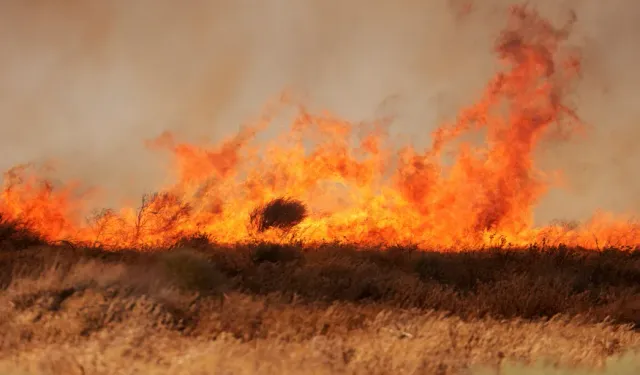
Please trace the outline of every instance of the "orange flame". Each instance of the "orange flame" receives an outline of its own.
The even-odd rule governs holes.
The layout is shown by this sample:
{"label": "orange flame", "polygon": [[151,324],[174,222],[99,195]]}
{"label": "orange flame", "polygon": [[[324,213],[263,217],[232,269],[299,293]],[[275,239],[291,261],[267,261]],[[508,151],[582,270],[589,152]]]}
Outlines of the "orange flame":
{"label": "orange flame", "polygon": [[[275,109],[269,109],[261,121],[246,127],[234,137],[215,147],[179,143],[172,134],[165,134],[147,144],[153,149],[168,150],[174,157],[177,182],[143,198],[141,206],[102,211],[87,221],[82,219],[84,196],[74,196],[76,184],[57,189],[28,167],[13,168],[6,175],[0,210],[4,217],[22,220],[48,239],[101,244],[107,247],[139,247],[164,246],[184,236],[206,234],[219,243],[234,243],[259,239],[274,241],[287,240],[277,229],[255,234],[247,225],[249,214],[253,208],[279,196],[295,197],[311,205],[310,216],[287,235],[306,243],[344,241],[359,244],[406,244],[453,249],[510,244],[516,246],[541,243],[589,247],[616,246],[636,247],[640,242],[640,225],[600,214],[581,227],[556,225],[534,229],[532,210],[551,183],[548,177],[533,165],[533,151],[539,142],[550,137],[570,136],[580,129],[580,120],[563,99],[580,72],[580,56],[563,52],[560,44],[567,38],[575,17],[562,28],[556,28],[526,7],[516,6],[511,9],[509,23],[496,42],[495,49],[504,67],[489,83],[477,103],[462,110],[455,122],[440,127],[434,132],[431,148],[421,153],[410,145],[394,152],[387,143],[383,123],[353,124],[326,113],[312,114],[300,105],[289,131],[261,150],[255,143],[255,135],[270,123]],[[476,130],[485,130],[485,145],[478,146],[456,141],[463,135]],[[455,161],[449,165],[442,161],[443,152],[453,148],[457,151]],[[349,142],[355,130],[368,130],[355,147]],[[309,150],[303,143],[315,142]]]}

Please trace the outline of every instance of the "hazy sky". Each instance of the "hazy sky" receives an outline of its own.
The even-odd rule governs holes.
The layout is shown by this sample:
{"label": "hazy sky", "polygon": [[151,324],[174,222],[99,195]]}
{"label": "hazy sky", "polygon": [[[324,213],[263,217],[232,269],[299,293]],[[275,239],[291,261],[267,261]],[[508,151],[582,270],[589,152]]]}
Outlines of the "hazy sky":
{"label": "hazy sky", "polygon": [[[461,12],[468,0],[209,0],[193,0],[184,5],[168,0],[99,0],[34,1],[0,0],[0,168],[5,169],[14,164],[53,157],[64,162],[64,175],[84,178],[120,194],[138,194],[159,181],[161,168],[156,155],[145,150],[141,143],[169,129],[192,141],[205,136],[215,139],[232,134],[242,122],[256,116],[265,102],[287,87],[305,93],[312,108],[325,108],[356,122],[391,113],[398,116],[391,129],[397,139],[426,144],[431,130],[439,121],[452,119],[459,107],[472,102],[495,68],[491,42],[504,24],[507,0],[476,0],[470,13]],[[632,0],[538,1],[542,13],[562,22],[572,8],[579,17],[571,43],[584,49],[584,76],[574,93],[579,113],[590,126],[588,138],[542,150],[539,159],[544,167],[563,168],[569,178],[570,190],[550,193],[538,209],[538,219],[581,218],[599,208],[617,211],[640,212],[640,121],[640,108],[635,88],[640,87],[640,23],[640,2]]]}

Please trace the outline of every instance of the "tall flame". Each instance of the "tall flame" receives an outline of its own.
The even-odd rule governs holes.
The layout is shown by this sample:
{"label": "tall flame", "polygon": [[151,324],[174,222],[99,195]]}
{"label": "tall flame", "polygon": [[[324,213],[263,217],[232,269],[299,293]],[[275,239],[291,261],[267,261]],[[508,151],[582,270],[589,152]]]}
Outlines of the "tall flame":
{"label": "tall flame", "polygon": [[[247,125],[237,135],[216,146],[186,144],[167,133],[148,143],[149,148],[171,152],[178,182],[143,198],[140,206],[101,211],[87,221],[82,218],[87,194],[78,196],[75,183],[56,189],[30,166],[16,167],[6,173],[0,211],[3,217],[23,221],[48,239],[100,244],[107,247],[146,247],[166,245],[185,235],[206,234],[219,243],[235,243],[259,238],[274,241],[284,240],[283,233],[277,229],[256,233],[247,224],[250,212],[257,206],[279,196],[295,197],[311,205],[311,214],[288,235],[306,243],[345,241],[360,244],[403,244],[456,249],[509,243],[516,246],[546,242],[588,247],[613,246],[638,246],[640,242],[640,225],[599,214],[582,227],[554,226],[534,228],[532,210],[553,181],[533,164],[535,146],[549,137],[569,137],[580,129],[580,119],[565,102],[566,93],[580,73],[580,55],[561,50],[561,44],[568,36],[575,17],[561,28],[554,27],[534,11],[523,6],[513,6],[510,11],[509,23],[497,40],[494,50],[504,67],[487,85],[478,102],[462,110],[454,123],[442,125],[432,135],[431,148],[421,152],[410,145],[394,151],[387,142],[384,123],[356,124],[337,118],[329,113],[313,114],[298,104],[290,129],[261,149],[255,140],[255,135],[269,125],[278,108],[269,108],[258,123]],[[484,131],[485,141],[480,147],[461,140],[462,135]],[[351,141],[356,131],[367,131],[354,147]],[[453,162],[445,163],[442,157],[456,150]],[[279,104],[292,104],[283,97]]]}

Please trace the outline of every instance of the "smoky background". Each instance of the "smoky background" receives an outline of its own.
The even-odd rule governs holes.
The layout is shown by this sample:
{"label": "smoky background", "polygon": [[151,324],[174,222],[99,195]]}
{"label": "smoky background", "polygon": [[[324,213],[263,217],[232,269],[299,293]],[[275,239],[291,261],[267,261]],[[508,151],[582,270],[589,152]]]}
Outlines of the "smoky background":
{"label": "smoky background", "polygon": [[[266,101],[288,88],[303,93],[310,109],[326,109],[353,122],[391,115],[395,118],[389,129],[394,146],[412,143],[418,148],[428,146],[432,129],[444,121],[453,120],[459,108],[473,103],[498,66],[492,52],[493,40],[506,21],[506,7],[519,1],[491,0],[384,1],[380,0],[193,0],[187,4],[166,0],[112,0],[18,1],[4,0],[0,4],[0,167],[3,171],[18,163],[53,159],[59,167],[55,175],[63,179],[74,178],[105,188],[115,199],[134,198],[164,182],[166,175],[162,157],[144,148],[144,141],[170,130],[186,141],[219,140],[236,132],[242,124],[258,114]],[[537,164],[544,170],[563,170],[566,182],[562,189],[551,189],[536,209],[536,221],[541,224],[553,219],[585,219],[599,209],[622,213],[637,213],[640,209],[640,153],[638,149],[640,109],[635,92],[640,84],[640,71],[636,68],[640,52],[640,3],[629,0],[562,0],[533,3],[542,14],[561,23],[572,10],[578,19],[569,43],[583,50],[583,76],[570,97],[587,126],[587,133],[566,142],[547,142],[538,147]],[[261,136],[268,137],[289,124],[281,123]]]}

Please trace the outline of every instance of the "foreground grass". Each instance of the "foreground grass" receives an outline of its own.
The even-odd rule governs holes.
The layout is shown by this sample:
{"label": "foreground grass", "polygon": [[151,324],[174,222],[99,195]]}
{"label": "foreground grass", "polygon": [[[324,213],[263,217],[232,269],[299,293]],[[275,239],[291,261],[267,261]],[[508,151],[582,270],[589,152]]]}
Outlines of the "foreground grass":
{"label": "foreground grass", "polygon": [[549,375],[635,375],[640,373],[640,356],[636,353],[630,353],[624,355],[608,359],[606,365],[601,369],[592,369],[583,367],[575,368],[554,366],[543,362],[539,362],[534,365],[530,365],[507,363],[495,369],[489,368],[483,368],[472,371],[474,375]]}
{"label": "foreground grass", "polygon": [[470,252],[456,254],[424,253],[398,248],[386,252],[337,246],[303,249],[265,244],[227,249],[204,243],[201,249],[186,248],[154,253],[126,252],[111,253],[87,249],[40,247],[0,253],[0,365],[0,369],[38,374],[89,374],[137,373],[154,374],[344,373],[365,374],[413,373],[455,374],[466,373],[473,367],[495,372],[502,365],[502,374],[513,373],[509,363],[532,364],[543,358],[554,365],[599,368],[609,358],[640,347],[638,292],[640,277],[640,256],[636,253],[609,251],[600,253],[567,249]]}
{"label": "foreground grass", "polygon": [[[215,339],[202,335],[189,337],[164,328],[153,327],[139,314],[138,321],[115,325],[87,338],[54,338],[50,330],[49,344],[27,345],[6,356],[2,362],[5,368],[39,374],[104,374],[127,373],[164,374],[275,374],[312,373],[385,374],[408,373],[447,374],[462,373],[470,366],[475,365],[496,368],[506,359],[528,364],[543,357],[555,365],[593,367],[601,366],[608,356],[640,343],[636,334],[609,326],[584,325],[580,322],[559,319],[555,321],[543,323],[486,320],[465,322],[433,313],[389,312],[383,313],[373,308],[360,308],[338,304],[328,311],[291,306],[278,306],[260,316],[263,303],[239,295],[230,298],[236,306],[228,312],[221,312],[210,317],[209,324],[237,323],[232,333],[218,333]],[[268,323],[264,337],[249,339],[235,336],[240,327],[248,328],[257,319]],[[329,332],[323,333],[321,328],[327,322],[335,324]],[[360,320],[359,326],[348,326],[353,319]],[[78,320],[77,316],[64,317]]]}

